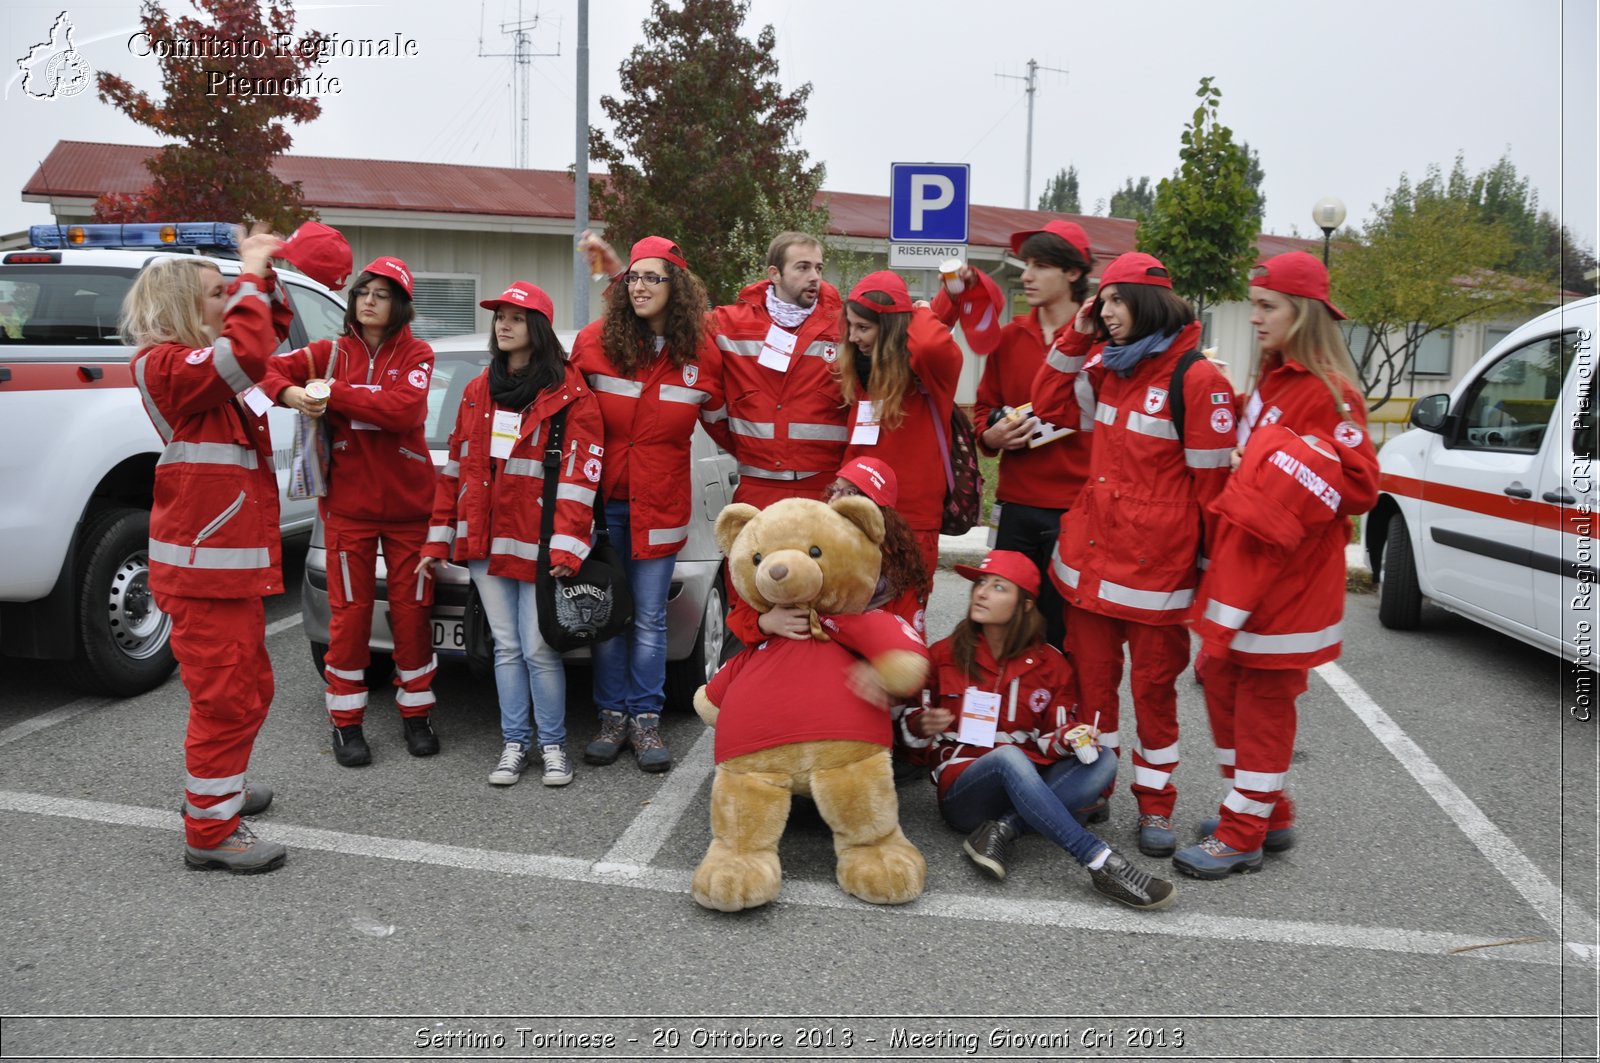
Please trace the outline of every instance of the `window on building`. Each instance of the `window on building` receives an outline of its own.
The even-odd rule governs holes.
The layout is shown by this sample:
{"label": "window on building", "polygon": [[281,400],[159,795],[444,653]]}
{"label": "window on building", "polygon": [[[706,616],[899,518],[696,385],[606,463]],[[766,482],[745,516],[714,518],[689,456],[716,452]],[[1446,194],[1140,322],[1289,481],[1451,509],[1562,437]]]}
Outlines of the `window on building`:
{"label": "window on building", "polygon": [[1488,353],[1509,336],[1514,329],[1509,327],[1487,326],[1484,330],[1484,340],[1483,353]]}
{"label": "window on building", "polygon": [[1417,346],[1413,354],[1412,373],[1418,376],[1450,376],[1452,371],[1453,349],[1453,330],[1442,329],[1430,333],[1423,338]]}
{"label": "window on building", "polygon": [[415,275],[413,279],[413,297],[416,316],[411,328],[417,337],[427,339],[477,332],[478,278],[474,275]]}
{"label": "window on building", "polygon": [[1371,334],[1369,329],[1363,325],[1351,323],[1345,329],[1345,340],[1352,359],[1356,366],[1361,366]]}

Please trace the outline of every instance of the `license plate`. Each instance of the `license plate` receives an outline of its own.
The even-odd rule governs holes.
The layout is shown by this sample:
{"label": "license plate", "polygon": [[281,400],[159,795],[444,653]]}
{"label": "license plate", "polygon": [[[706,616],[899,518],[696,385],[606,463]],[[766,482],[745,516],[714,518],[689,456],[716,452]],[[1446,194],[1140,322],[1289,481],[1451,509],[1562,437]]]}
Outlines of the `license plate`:
{"label": "license plate", "polygon": [[448,619],[433,619],[431,623],[433,645],[434,649],[456,654],[465,653],[465,633],[463,620],[459,618]]}

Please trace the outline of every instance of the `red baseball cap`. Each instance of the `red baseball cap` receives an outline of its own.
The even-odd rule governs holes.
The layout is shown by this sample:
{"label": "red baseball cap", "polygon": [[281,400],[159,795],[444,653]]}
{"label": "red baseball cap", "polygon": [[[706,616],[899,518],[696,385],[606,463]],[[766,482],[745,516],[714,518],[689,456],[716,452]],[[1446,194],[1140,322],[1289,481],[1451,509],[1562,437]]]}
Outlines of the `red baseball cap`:
{"label": "red baseball cap", "polygon": [[403,261],[396,257],[379,257],[361,271],[390,279],[400,286],[409,299],[412,295],[412,280],[410,272]]}
{"label": "red baseball cap", "polygon": [[1012,582],[1032,595],[1037,596],[1040,588],[1040,572],[1034,562],[1024,554],[1009,550],[990,550],[979,566],[955,565],[954,572],[973,582],[987,575],[994,575]]}
{"label": "red baseball cap", "polygon": [[1060,220],[1050,220],[1043,228],[1018,231],[1013,233],[1010,238],[1010,247],[1013,255],[1020,255],[1022,246],[1029,237],[1042,233],[1047,233],[1061,238],[1076,250],[1083,258],[1086,264],[1091,264],[1093,260],[1091,244],[1085,231],[1078,224]]}
{"label": "red baseball cap", "polygon": [[1345,320],[1348,316],[1330,301],[1330,284],[1328,270],[1315,256],[1303,251],[1292,251],[1272,257],[1259,264],[1252,270],[1249,284],[1290,295],[1321,301],[1335,318]]}
{"label": "red baseball cap", "polygon": [[1144,284],[1171,289],[1173,285],[1164,265],[1153,255],[1138,252],[1128,252],[1119,256],[1108,266],[1099,279],[1101,289],[1108,284],[1121,284],[1125,283]]}
{"label": "red baseball cap", "polygon": [[631,268],[632,264],[644,258],[660,258],[672,263],[681,269],[689,269],[688,264],[679,246],[668,238],[657,236],[647,236],[634,244],[631,250],[629,263]]}
{"label": "red baseball cap", "polygon": [[894,507],[898,498],[897,476],[891,467],[880,459],[866,457],[849,460],[836,474],[859,489],[865,497],[881,507]]}
{"label": "red baseball cap", "polygon": [[353,265],[352,250],[346,238],[336,229],[316,221],[309,221],[302,224],[280,247],[278,256],[289,262],[307,276],[334,291],[341,290],[347,282]]}
{"label": "red baseball cap", "polygon": [[[866,275],[850,291],[849,300],[870,307],[874,313],[910,312],[914,308],[905,282],[893,271],[883,270]],[[886,305],[861,298],[867,292],[877,292],[890,296],[891,302]]]}
{"label": "red baseball cap", "polygon": [[479,306],[492,311],[502,306],[511,306],[541,313],[549,321],[553,321],[553,303],[549,296],[540,288],[527,282],[514,281],[500,296],[480,301]]}

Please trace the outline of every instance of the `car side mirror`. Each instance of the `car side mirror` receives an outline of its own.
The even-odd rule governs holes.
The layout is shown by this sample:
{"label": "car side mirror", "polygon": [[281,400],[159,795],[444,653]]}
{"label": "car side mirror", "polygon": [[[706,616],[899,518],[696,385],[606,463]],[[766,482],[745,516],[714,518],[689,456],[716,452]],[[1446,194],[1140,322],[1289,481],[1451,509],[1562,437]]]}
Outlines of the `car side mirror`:
{"label": "car side mirror", "polygon": [[1413,406],[1410,418],[1411,425],[1429,432],[1438,433],[1442,432],[1448,419],[1450,398],[1448,394],[1435,394],[1418,399]]}

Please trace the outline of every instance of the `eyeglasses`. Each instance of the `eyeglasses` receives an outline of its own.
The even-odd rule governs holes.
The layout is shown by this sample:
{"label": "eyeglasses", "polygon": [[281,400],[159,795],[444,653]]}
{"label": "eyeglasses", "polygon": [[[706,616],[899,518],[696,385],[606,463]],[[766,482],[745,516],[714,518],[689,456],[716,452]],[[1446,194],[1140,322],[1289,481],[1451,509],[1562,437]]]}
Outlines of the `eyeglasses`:
{"label": "eyeglasses", "polygon": [[389,302],[393,296],[386,288],[369,288],[363,287],[352,290],[351,295],[353,301],[359,301],[370,297],[379,302]]}
{"label": "eyeglasses", "polygon": [[641,273],[629,272],[624,274],[622,279],[625,285],[630,286],[641,281],[652,287],[665,283],[669,278],[655,273]]}

